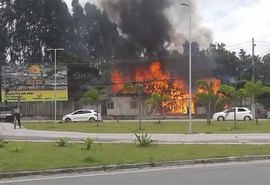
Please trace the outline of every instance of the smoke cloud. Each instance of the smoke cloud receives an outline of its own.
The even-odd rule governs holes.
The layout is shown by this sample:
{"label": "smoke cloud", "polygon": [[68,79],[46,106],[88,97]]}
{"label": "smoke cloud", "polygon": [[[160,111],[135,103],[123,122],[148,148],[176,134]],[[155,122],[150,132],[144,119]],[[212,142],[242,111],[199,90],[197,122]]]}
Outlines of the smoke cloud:
{"label": "smoke cloud", "polygon": [[209,29],[205,28],[200,25],[200,18],[196,11],[196,5],[193,1],[189,1],[190,7],[185,6],[181,6],[182,1],[174,0],[103,0],[99,2],[99,6],[107,12],[111,20],[118,24],[121,33],[139,46],[147,49],[148,52],[157,51],[161,52],[166,49],[170,50],[175,49],[182,51],[182,44],[189,39],[189,9],[191,6],[191,11],[192,41],[197,41],[202,48],[207,48],[212,41],[212,33]]}
{"label": "smoke cloud", "polygon": [[167,0],[124,0],[112,1],[104,0],[103,5],[110,17],[114,18],[121,30],[122,34],[132,41],[137,45],[142,48],[146,49],[146,52],[151,53],[156,52],[161,53],[166,50],[165,47],[166,44],[171,42],[171,34],[173,29],[171,24],[165,15],[165,10],[170,7],[170,2]]}
{"label": "smoke cloud", "polygon": [[174,30],[174,34],[171,36],[173,37],[172,41],[173,41],[170,46],[171,48],[176,49],[180,48],[181,50],[182,45],[185,41],[189,39],[189,22],[190,24],[189,13],[190,9],[189,8],[191,7],[191,39],[193,42],[197,42],[200,46],[201,48],[205,48],[209,47],[209,43],[212,43],[213,39],[212,32],[211,30],[201,25],[201,18],[198,13],[197,8],[196,0],[189,1],[190,7],[189,7],[180,5],[185,1],[182,2],[177,0],[170,0],[171,4],[170,8],[166,11],[166,15],[167,17],[170,21]]}

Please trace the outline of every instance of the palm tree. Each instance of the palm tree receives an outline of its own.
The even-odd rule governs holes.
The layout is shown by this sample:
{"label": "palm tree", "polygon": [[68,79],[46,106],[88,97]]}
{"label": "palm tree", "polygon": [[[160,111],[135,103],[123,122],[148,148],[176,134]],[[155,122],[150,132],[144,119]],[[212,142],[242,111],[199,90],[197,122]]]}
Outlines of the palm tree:
{"label": "palm tree", "polygon": [[207,115],[207,123],[211,125],[211,115],[213,111],[214,107],[216,103],[219,98],[218,92],[216,91],[215,93],[214,84],[215,86],[214,81],[200,80],[198,80],[197,83],[197,85],[200,90],[196,95],[197,101],[197,102],[202,104],[205,106]]}
{"label": "palm tree", "polygon": [[138,97],[139,107],[139,130],[142,130],[142,123],[141,118],[142,110],[141,112],[142,104],[142,98],[141,96],[144,91],[144,87],[143,84],[139,83],[134,84],[132,83],[128,83],[124,85],[124,90],[127,90],[129,92],[134,93],[138,96],[137,99]]}
{"label": "palm tree", "polygon": [[[99,108],[99,103],[100,97],[104,95],[106,93],[101,89],[103,88],[93,88],[87,91],[83,94],[83,98],[81,98],[85,101],[87,101],[91,103],[95,103],[96,107],[96,111],[98,112]],[[99,120],[98,113],[97,116],[97,127],[99,127],[99,123],[98,118]]]}
{"label": "palm tree", "polygon": [[254,97],[254,102],[251,103],[254,104],[255,110],[254,115],[256,122],[256,124],[258,124],[258,120],[256,112],[256,108],[255,104],[256,106],[258,96],[264,93],[270,93],[270,87],[267,87],[263,86],[262,82],[260,81],[252,82],[254,81],[249,81],[245,84],[244,88],[246,92],[247,95],[251,97]]}
{"label": "palm tree", "polygon": [[161,123],[160,118],[161,111],[162,107],[162,103],[170,100],[170,96],[168,95],[161,95],[155,92],[154,92],[149,99],[146,100],[146,103],[151,104],[155,106],[157,106],[158,110],[158,117],[159,123],[158,121],[159,125]]}
{"label": "palm tree", "polygon": [[[232,107],[230,106],[236,107],[239,101],[243,99],[245,96],[245,91],[242,89],[240,89],[236,91],[235,87],[228,85],[221,85],[219,89],[219,93],[223,93],[222,94],[220,101],[222,101],[224,106],[226,103],[226,105]],[[236,122],[236,108],[234,110],[234,128],[236,128],[237,127]]]}

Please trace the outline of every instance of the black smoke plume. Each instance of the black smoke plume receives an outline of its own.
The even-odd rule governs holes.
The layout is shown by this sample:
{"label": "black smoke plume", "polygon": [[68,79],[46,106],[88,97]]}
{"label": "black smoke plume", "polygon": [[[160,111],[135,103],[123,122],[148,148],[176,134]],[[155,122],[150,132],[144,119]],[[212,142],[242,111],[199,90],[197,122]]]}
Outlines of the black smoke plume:
{"label": "black smoke plume", "polygon": [[169,0],[122,0],[114,1],[104,0],[102,5],[106,10],[111,17],[117,22],[124,37],[125,37],[135,44],[135,46],[140,47],[144,52],[142,53],[149,55],[158,54],[164,54],[166,50],[165,46],[171,42],[171,34],[173,30],[172,26],[165,14],[166,9],[171,6]]}
{"label": "black smoke plume", "polygon": [[[99,2],[100,7],[106,10],[111,20],[112,20],[118,24],[120,32],[137,46],[141,47],[149,53],[157,52],[163,54],[166,49],[171,50],[175,49],[181,52],[183,51],[182,44],[189,39],[188,35],[189,27],[189,7],[181,6],[181,1],[175,0],[103,0]],[[192,41],[198,43],[203,48],[208,48],[210,43],[212,42],[212,32],[201,25],[201,19],[197,12],[197,4],[192,0],[189,1],[192,13]]]}

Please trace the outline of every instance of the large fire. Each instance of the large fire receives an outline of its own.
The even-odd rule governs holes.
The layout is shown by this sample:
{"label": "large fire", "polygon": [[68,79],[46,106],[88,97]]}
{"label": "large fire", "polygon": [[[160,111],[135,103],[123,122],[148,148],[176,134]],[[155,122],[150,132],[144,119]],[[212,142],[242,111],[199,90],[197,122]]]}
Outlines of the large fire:
{"label": "large fire", "polygon": [[[217,94],[219,90],[221,82],[221,81],[215,78],[211,77],[207,78],[202,79],[208,84],[208,87],[204,88],[206,87],[199,86],[198,88],[198,92],[200,92],[198,93],[205,92],[207,93],[211,91],[215,94]],[[213,89],[206,89],[208,88],[212,88]]]}
{"label": "large fire", "polygon": [[[123,89],[124,84],[130,82],[142,83],[145,89],[145,93],[150,95],[154,92],[158,93],[161,95],[168,95],[172,98],[170,101],[163,103],[162,108],[163,106],[163,111],[167,114],[186,114],[188,110],[188,102],[189,96],[187,92],[187,88],[186,83],[177,76],[176,75],[172,75],[168,72],[164,72],[161,65],[160,61],[156,61],[152,63],[147,67],[137,67],[134,71],[129,73],[129,75],[125,75],[118,70],[113,69],[112,76],[113,87],[113,91],[116,93]],[[192,102],[192,112],[194,113],[194,102]],[[192,101],[194,100],[194,93],[192,96]]]}
{"label": "large fire", "polygon": [[[179,79],[179,77],[175,76],[171,76],[169,72],[165,73],[162,69],[161,63],[158,61],[151,63],[149,67],[144,68],[139,66],[134,72],[136,74],[132,74],[125,76],[117,70],[113,70],[112,75],[112,81],[115,85],[113,87],[113,92],[118,92],[123,89],[124,83],[131,82],[135,82],[144,84],[145,89],[145,93],[151,95],[154,91],[162,95],[168,95],[172,98],[170,101],[163,103],[163,112],[170,114],[183,113],[181,114],[187,113],[188,105],[188,96],[186,86],[184,81]],[[132,80],[131,76],[134,76]]]}

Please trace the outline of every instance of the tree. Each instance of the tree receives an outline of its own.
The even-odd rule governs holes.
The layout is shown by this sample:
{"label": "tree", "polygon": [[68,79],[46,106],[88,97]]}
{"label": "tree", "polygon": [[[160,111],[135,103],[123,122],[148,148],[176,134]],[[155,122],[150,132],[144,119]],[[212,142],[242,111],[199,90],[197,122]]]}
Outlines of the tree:
{"label": "tree", "polygon": [[134,93],[138,96],[137,99],[138,97],[139,107],[139,130],[142,130],[141,113],[142,115],[141,107],[142,109],[142,98],[141,96],[144,91],[144,87],[143,84],[139,83],[134,84],[130,83],[128,83],[124,85],[124,89],[128,91],[129,92]]}
{"label": "tree", "polygon": [[81,61],[86,62],[90,60],[88,60],[89,55],[88,50],[86,46],[86,43],[85,38],[87,33],[86,32],[86,28],[85,23],[86,21],[84,11],[82,7],[79,3],[79,0],[72,0],[72,4],[71,2],[73,14],[72,15],[72,22],[73,30],[74,34],[72,40],[72,49],[74,53]]}
{"label": "tree", "polygon": [[232,80],[228,77],[235,77],[237,73],[236,68],[240,69],[239,64],[240,66],[240,61],[235,52],[231,52],[231,51],[225,49],[225,46],[227,46],[223,43],[215,45],[211,45],[210,52],[212,59],[216,64],[216,68],[214,72],[214,73],[222,82],[227,83],[232,83]]}
{"label": "tree", "polygon": [[[70,52],[70,36],[72,33],[71,24],[71,17],[67,5],[61,0],[52,0],[48,1],[40,0],[26,0],[22,1],[18,0],[5,0],[5,2],[1,2],[1,15],[5,28],[7,43],[3,42],[6,46],[5,53],[8,57],[6,57],[10,64],[21,64],[19,65],[36,64],[41,63],[48,59],[45,53],[46,48],[56,48],[61,47]],[[50,55],[52,58],[53,54]]]}
{"label": "tree", "polygon": [[[192,55],[193,59],[196,58],[200,57],[200,47],[198,43],[197,42],[193,42],[191,43],[191,47]],[[184,56],[188,56],[189,54],[189,43],[190,42],[186,41],[185,42],[183,45],[183,54]]]}
{"label": "tree", "polygon": [[[235,87],[228,85],[221,85],[219,89],[219,93],[222,93],[221,100],[223,103],[224,107],[225,105],[231,107],[231,106],[236,107],[239,103],[245,96],[245,91],[244,93],[243,89],[236,90]],[[236,109],[234,109],[234,128],[236,128],[237,127],[236,122]]]}
{"label": "tree", "polygon": [[158,123],[160,124],[161,123],[160,118],[160,117],[162,110],[161,111],[162,107],[162,103],[170,100],[170,96],[166,95],[161,95],[155,92],[154,92],[149,99],[146,100],[146,103],[151,104],[155,106],[157,106],[158,110],[158,121],[159,119]]}
{"label": "tree", "polygon": [[1,64],[4,63],[6,57],[5,52],[8,43],[7,30],[6,26],[7,24],[7,20],[8,18],[6,14],[7,14],[7,13],[3,7],[7,6],[7,3],[2,1],[0,3],[0,42],[1,40],[0,45],[0,60]]}
{"label": "tree", "polygon": [[209,80],[211,81],[203,80],[198,80],[197,83],[198,89],[199,87],[199,91],[196,95],[198,104],[199,103],[200,103],[205,106],[207,115],[207,123],[210,124],[211,124],[211,116],[213,112],[215,104],[219,98],[217,90],[214,89],[215,83],[215,81]]}
{"label": "tree", "polygon": [[105,62],[109,60],[114,58],[118,49],[118,47],[120,39],[117,28],[116,24],[111,22],[105,12],[102,13],[96,6],[89,3],[86,3],[84,7],[85,13],[85,34],[84,38],[85,42],[85,47],[87,48],[90,62],[96,65],[100,64],[101,62]]}
{"label": "tree", "polygon": [[[260,81],[252,82],[254,81],[249,81],[245,84],[244,88],[246,92],[247,95],[251,97],[254,97],[254,102],[251,103],[254,103],[256,105],[257,101],[258,96],[264,93],[270,93],[270,87],[263,86],[262,82]],[[258,120],[257,115],[256,106],[253,107],[255,107],[255,109],[254,116],[256,120],[256,124],[258,124]]]}
{"label": "tree", "polygon": [[[94,88],[92,89],[91,89],[85,92],[82,99],[85,101],[89,101],[91,103],[95,103],[96,107],[96,111],[98,112],[99,109],[99,105],[100,97],[106,94],[105,93],[101,88]],[[97,113],[97,126],[98,128],[99,126],[98,115]]]}

